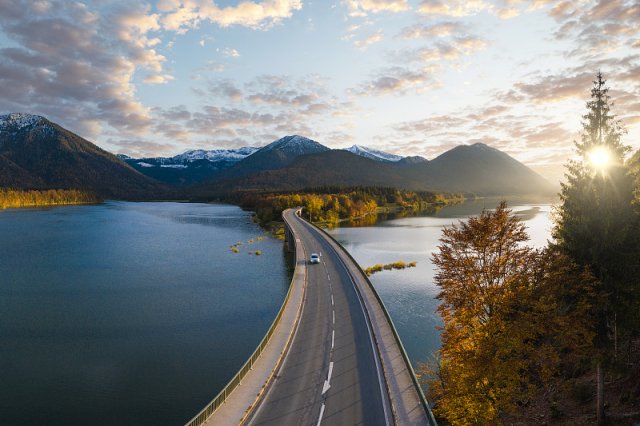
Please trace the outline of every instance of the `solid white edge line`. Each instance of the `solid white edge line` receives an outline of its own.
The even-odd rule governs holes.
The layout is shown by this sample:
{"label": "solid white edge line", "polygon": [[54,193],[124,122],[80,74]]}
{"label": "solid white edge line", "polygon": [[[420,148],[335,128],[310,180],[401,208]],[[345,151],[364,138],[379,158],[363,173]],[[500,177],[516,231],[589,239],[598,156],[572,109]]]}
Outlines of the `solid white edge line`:
{"label": "solid white edge line", "polygon": [[319,426],[321,423],[325,407],[324,402],[321,407],[320,414],[318,419],[317,426]]}
{"label": "solid white edge line", "polygon": [[[330,241],[326,240],[330,245],[336,254],[338,259],[345,269],[356,294],[356,297],[360,305],[365,318],[367,329],[369,336],[378,375],[378,380],[383,401],[383,410],[385,414],[385,423],[389,426],[389,413],[388,408],[391,409],[391,407],[387,407],[387,398],[391,397],[384,389],[385,387],[383,383],[384,377],[384,373],[382,369],[381,360],[379,359],[380,355],[376,346],[371,324],[368,316],[368,312],[364,304],[363,298],[345,262],[339,254],[337,249],[332,245]],[[390,398],[388,402],[391,403]]]}

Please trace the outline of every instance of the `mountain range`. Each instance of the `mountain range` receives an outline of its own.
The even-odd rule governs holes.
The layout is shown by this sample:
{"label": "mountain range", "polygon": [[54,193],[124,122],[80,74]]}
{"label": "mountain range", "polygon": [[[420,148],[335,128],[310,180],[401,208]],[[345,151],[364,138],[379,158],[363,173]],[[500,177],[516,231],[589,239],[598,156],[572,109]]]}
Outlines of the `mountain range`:
{"label": "mountain range", "polygon": [[0,186],[24,188],[72,188],[91,189],[106,197],[123,198],[145,198],[152,194],[172,193],[179,196],[211,197],[235,190],[293,190],[321,186],[389,186],[406,189],[473,193],[479,195],[517,195],[552,194],[554,189],[549,182],[524,165],[503,152],[483,144],[460,145],[429,161],[419,156],[403,157],[358,145],[345,149],[331,149],[315,141],[299,135],[286,136],[260,148],[246,147],[234,149],[192,150],[173,157],[133,158],[122,155],[115,156],[41,116],[14,113],[0,116]]}

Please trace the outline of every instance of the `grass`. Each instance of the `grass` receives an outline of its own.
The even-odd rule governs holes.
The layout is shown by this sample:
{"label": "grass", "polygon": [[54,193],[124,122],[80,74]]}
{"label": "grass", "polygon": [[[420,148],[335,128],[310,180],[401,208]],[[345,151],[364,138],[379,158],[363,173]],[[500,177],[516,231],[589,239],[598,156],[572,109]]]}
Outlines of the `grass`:
{"label": "grass", "polygon": [[392,269],[400,270],[417,266],[417,261],[407,262],[400,260],[398,261],[386,264],[376,264],[370,267],[365,268],[364,271],[367,276],[370,276],[376,273],[380,272],[384,270],[394,270]]}

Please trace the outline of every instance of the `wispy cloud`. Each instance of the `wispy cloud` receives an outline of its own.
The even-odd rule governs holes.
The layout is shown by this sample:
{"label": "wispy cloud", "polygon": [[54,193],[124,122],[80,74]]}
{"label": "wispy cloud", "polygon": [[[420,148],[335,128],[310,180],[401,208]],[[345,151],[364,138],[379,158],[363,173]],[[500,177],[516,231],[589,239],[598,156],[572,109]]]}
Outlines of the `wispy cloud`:
{"label": "wispy cloud", "polygon": [[238,58],[241,56],[239,51],[234,48],[232,48],[226,47],[228,48],[217,49],[223,56],[233,58]]}
{"label": "wispy cloud", "polygon": [[254,29],[264,29],[269,28],[287,18],[291,17],[295,11],[302,9],[302,0],[266,0],[261,2],[243,1],[233,6],[220,7],[215,1],[202,2],[169,0],[158,3],[158,9],[163,12],[161,20],[163,28],[180,33],[184,33],[190,29],[198,27],[201,22],[212,22],[223,28],[233,26],[242,26]]}
{"label": "wispy cloud", "polygon": [[370,13],[375,13],[388,12],[395,13],[407,11],[410,7],[407,0],[344,0],[349,12],[350,16],[365,16]]}
{"label": "wispy cloud", "polygon": [[466,32],[466,26],[459,22],[450,21],[427,25],[421,23],[406,27],[398,35],[399,38],[410,39],[431,38],[436,37],[443,37],[460,34]]}
{"label": "wispy cloud", "polygon": [[494,7],[490,3],[480,0],[423,0],[418,7],[418,13],[425,15],[435,15],[455,17],[462,17],[478,13],[479,12],[492,9]]}
{"label": "wispy cloud", "polygon": [[383,31],[379,30],[374,33],[363,39],[354,41],[354,46],[361,49],[364,49],[383,40]]}
{"label": "wispy cloud", "polygon": [[407,68],[397,66],[381,70],[371,79],[361,84],[359,88],[351,90],[357,95],[366,96],[393,95],[401,95],[406,93],[410,90],[419,92],[425,88],[425,84],[438,85],[433,77],[434,73],[432,69],[414,70]]}

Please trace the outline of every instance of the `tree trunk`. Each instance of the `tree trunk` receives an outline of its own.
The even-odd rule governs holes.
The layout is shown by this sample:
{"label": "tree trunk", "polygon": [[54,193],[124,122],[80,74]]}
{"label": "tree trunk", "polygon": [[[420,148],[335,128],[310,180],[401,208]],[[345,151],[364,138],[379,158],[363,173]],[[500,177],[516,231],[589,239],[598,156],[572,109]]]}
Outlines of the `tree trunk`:
{"label": "tree trunk", "polygon": [[602,426],[605,424],[604,401],[604,377],[601,360],[598,360],[596,368],[597,393],[596,397],[597,409],[597,422],[598,426]]}

